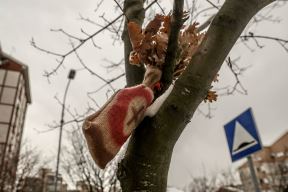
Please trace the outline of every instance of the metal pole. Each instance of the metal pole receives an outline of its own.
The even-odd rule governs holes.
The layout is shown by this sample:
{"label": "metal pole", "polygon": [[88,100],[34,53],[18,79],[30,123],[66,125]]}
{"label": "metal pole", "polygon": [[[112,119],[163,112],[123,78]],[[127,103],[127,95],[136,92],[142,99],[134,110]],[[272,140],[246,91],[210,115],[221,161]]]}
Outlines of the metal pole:
{"label": "metal pole", "polygon": [[69,79],[67,84],[66,87],[63,99],[61,115],[60,126],[59,140],[58,145],[57,161],[56,165],[56,169],[55,186],[54,191],[57,192],[58,176],[59,172],[60,154],[61,150],[62,134],[64,122],[65,106],[66,99],[69,86],[72,79],[74,79],[75,75],[75,70],[70,70],[68,77],[68,79]]}
{"label": "metal pole", "polygon": [[246,158],[248,159],[248,163],[252,179],[253,185],[254,183],[255,192],[261,192],[261,190],[260,190],[258,181],[255,171],[253,161],[251,156],[250,155]]}

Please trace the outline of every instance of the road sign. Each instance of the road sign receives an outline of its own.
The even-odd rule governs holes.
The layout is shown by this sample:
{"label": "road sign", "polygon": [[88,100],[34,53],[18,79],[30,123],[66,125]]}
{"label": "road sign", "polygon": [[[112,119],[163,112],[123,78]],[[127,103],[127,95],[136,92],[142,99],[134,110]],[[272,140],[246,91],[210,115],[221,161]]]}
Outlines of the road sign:
{"label": "road sign", "polygon": [[224,126],[227,141],[232,161],[233,162],[249,155],[262,149],[262,144],[256,126],[254,119],[253,118],[252,111],[251,107],[244,112],[225,125]]}

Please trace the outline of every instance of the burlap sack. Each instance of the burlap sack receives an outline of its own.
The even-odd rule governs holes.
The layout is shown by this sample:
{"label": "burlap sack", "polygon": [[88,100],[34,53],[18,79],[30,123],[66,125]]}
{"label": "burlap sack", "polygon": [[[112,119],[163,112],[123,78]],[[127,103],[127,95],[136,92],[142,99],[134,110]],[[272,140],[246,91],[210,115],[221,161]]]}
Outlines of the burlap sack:
{"label": "burlap sack", "polygon": [[86,119],[83,126],[83,130],[88,146],[90,152],[94,160],[99,167],[103,169],[108,162],[112,160],[120,149],[131,133],[144,118],[144,113],[153,100],[153,91],[148,87],[143,84],[140,85],[123,89],[119,91],[97,112]]}

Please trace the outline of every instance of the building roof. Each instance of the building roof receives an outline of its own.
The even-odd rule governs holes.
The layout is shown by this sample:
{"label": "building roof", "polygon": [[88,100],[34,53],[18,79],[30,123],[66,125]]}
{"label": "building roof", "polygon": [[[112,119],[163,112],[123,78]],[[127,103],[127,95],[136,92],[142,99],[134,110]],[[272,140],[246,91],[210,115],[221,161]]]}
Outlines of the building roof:
{"label": "building roof", "polygon": [[273,143],[271,146],[278,144],[277,143],[282,141],[283,139],[288,138],[288,131],[287,131],[283,134],[275,141]]}
{"label": "building roof", "polygon": [[0,50],[0,61],[1,59],[2,63],[0,63],[0,68],[8,69],[21,72],[23,75],[25,81],[25,85],[27,101],[29,103],[31,103],[32,99],[31,101],[30,83],[29,78],[28,66],[22,62],[9,55]]}

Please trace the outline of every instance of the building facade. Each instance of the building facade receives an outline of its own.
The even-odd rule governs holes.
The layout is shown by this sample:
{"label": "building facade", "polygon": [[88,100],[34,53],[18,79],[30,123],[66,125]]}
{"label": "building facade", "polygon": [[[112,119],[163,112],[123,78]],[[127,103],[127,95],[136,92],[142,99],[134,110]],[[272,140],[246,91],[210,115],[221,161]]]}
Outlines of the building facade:
{"label": "building facade", "polygon": [[31,103],[30,88],[28,71],[28,67],[19,61],[12,57],[4,53],[0,49],[0,191],[12,191],[16,177],[16,173],[20,148],[27,105]]}
{"label": "building facade", "polygon": [[[255,171],[259,182],[260,188],[262,192],[284,192],[288,191],[288,132],[286,132],[270,146],[266,146],[260,151],[252,155],[254,166]],[[244,191],[251,192],[255,191],[253,185],[248,164],[247,162],[240,166],[239,169],[240,176],[244,189]]]}
{"label": "building facade", "polygon": [[50,169],[45,168],[41,168],[39,171],[38,175],[35,177],[27,177],[20,181],[19,186],[18,186],[16,191],[18,192],[67,192],[67,185],[60,174],[58,177],[57,183],[58,182],[57,186],[57,190],[55,191],[55,186],[56,174]]}

